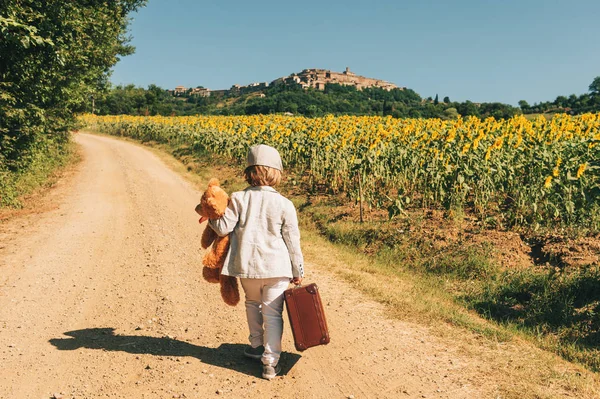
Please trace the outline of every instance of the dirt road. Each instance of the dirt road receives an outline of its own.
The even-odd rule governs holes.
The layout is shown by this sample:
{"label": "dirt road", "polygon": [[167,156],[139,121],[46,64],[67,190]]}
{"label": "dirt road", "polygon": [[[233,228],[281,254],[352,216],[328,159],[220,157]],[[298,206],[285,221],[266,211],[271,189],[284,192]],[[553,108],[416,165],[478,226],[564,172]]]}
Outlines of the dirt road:
{"label": "dirt road", "polygon": [[[79,134],[75,137],[83,152],[83,161],[69,181],[56,189],[56,207],[50,211],[11,219],[0,226],[0,398],[51,398],[55,393],[66,398],[202,398],[211,397],[248,398],[489,398],[500,397],[503,368],[511,368],[509,356],[496,356],[493,347],[484,358],[451,340],[441,339],[424,327],[386,318],[382,306],[368,299],[335,277],[325,264],[307,263],[307,281],[318,281],[326,304],[332,339],[331,345],[311,349],[303,354],[295,353],[289,330],[284,333],[283,376],[270,382],[260,379],[260,365],[242,357],[247,335],[243,305],[231,309],[220,301],[218,287],[204,282],[201,276],[200,228],[193,210],[201,194],[148,151],[133,144],[98,136]],[[521,355],[533,361],[537,351]]]}

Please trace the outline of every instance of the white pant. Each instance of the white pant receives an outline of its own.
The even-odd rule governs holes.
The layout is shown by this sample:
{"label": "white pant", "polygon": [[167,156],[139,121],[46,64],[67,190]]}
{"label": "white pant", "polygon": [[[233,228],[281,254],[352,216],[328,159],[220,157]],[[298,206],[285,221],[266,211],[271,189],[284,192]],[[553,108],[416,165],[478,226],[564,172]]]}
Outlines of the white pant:
{"label": "white pant", "polygon": [[250,334],[249,339],[253,348],[263,345],[265,349],[261,361],[267,365],[276,365],[279,359],[282,350],[281,345],[283,329],[283,320],[282,315],[284,298],[283,294],[289,285],[290,279],[286,277],[282,278],[275,278],[256,279],[242,278],[240,280],[246,296],[245,304],[248,323]]}

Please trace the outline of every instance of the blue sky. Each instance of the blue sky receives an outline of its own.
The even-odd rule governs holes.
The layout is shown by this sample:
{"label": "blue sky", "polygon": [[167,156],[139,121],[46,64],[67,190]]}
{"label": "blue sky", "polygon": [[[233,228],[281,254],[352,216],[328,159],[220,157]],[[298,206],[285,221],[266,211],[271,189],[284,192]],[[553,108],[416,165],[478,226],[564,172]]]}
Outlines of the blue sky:
{"label": "blue sky", "polygon": [[346,66],[359,75],[383,79],[413,89],[422,96],[449,96],[452,100],[482,102],[497,101],[514,104],[523,98],[531,103],[555,99],[557,95],[583,94],[596,76],[600,76],[600,0],[561,1],[555,0],[505,0],[319,1],[223,0],[217,1],[169,0],[149,0],[148,5],[134,15],[130,28],[136,53],[123,59],[115,66],[111,80],[115,84],[131,83],[145,87],[153,83],[165,88],[204,86],[213,89],[223,89],[235,84],[269,81],[309,67],[343,71]]}

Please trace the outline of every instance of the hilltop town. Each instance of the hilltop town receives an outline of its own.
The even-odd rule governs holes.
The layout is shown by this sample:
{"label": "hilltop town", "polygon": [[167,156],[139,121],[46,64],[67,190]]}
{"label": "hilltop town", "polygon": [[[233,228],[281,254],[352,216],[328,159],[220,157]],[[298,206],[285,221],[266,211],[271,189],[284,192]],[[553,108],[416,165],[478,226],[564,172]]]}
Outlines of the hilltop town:
{"label": "hilltop town", "polygon": [[230,89],[220,90],[212,90],[204,87],[188,88],[184,86],[178,86],[171,90],[167,90],[174,96],[193,96],[208,97],[212,95],[220,95],[233,93],[242,94],[261,91],[271,85],[283,83],[294,83],[299,85],[304,89],[310,89],[325,90],[326,84],[338,84],[346,86],[352,86],[359,90],[372,87],[379,88],[389,91],[393,89],[406,89],[403,87],[399,87],[392,83],[379,79],[365,77],[355,74],[347,66],[344,72],[337,72],[325,69],[305,69],[298,73],[279,78],[271,82],[249,83],[251,84],[243,86],[235,84]]}
{"label": "hilltop town", "polygon": [[459,115],[466,116],[509,118],[519,112],[519,108],[499,103],[477,103],[469,101],[460,102],[452,101],[448,96],[422,97],[412,89],[400,86],[385,80],[358,75],[347,68],[342,72],[312,68],[267,82],[256,82],[245,85],[234,85],[227,89],[212,89],[200,86],[192,87],[178,86],[174,89],[167,90],[152,84],[147,89],[137,88],[133,85],[114,87],[105,98],[96,102],[96,112],[100,114],[187,115],[248,115],[280,113],[313,117],[330,114],[339,115],[387,115],[398,118],[413,117],[453,119]]}

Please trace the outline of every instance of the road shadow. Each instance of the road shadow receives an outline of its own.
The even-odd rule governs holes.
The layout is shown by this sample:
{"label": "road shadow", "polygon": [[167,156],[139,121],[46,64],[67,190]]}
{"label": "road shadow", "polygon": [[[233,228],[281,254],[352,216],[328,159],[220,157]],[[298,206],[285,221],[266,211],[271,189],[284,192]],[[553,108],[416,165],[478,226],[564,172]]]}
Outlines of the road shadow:
{"label": "road shadow", "polygon": [[[75,350],[80,348],[95,349],[110,351],[119,351],[134,354],[150,354],[156,356],[190,357],[198,359],[204,363],[228,369],[251,376],[260,377],[262,370],[259,361],[244,357],[243,352],[246,345],[225,343],[216,348],[205,347],[166,337],[158,337],[127,335],[115,335],[114,328],[91,328],[66,332],[64,334],[72,338],[62,338],[50,339],[49,342],[59,350]],[[302,356],[294,353],[283,352],[280,359],[282,370],[281,375],[286,375]]]}

